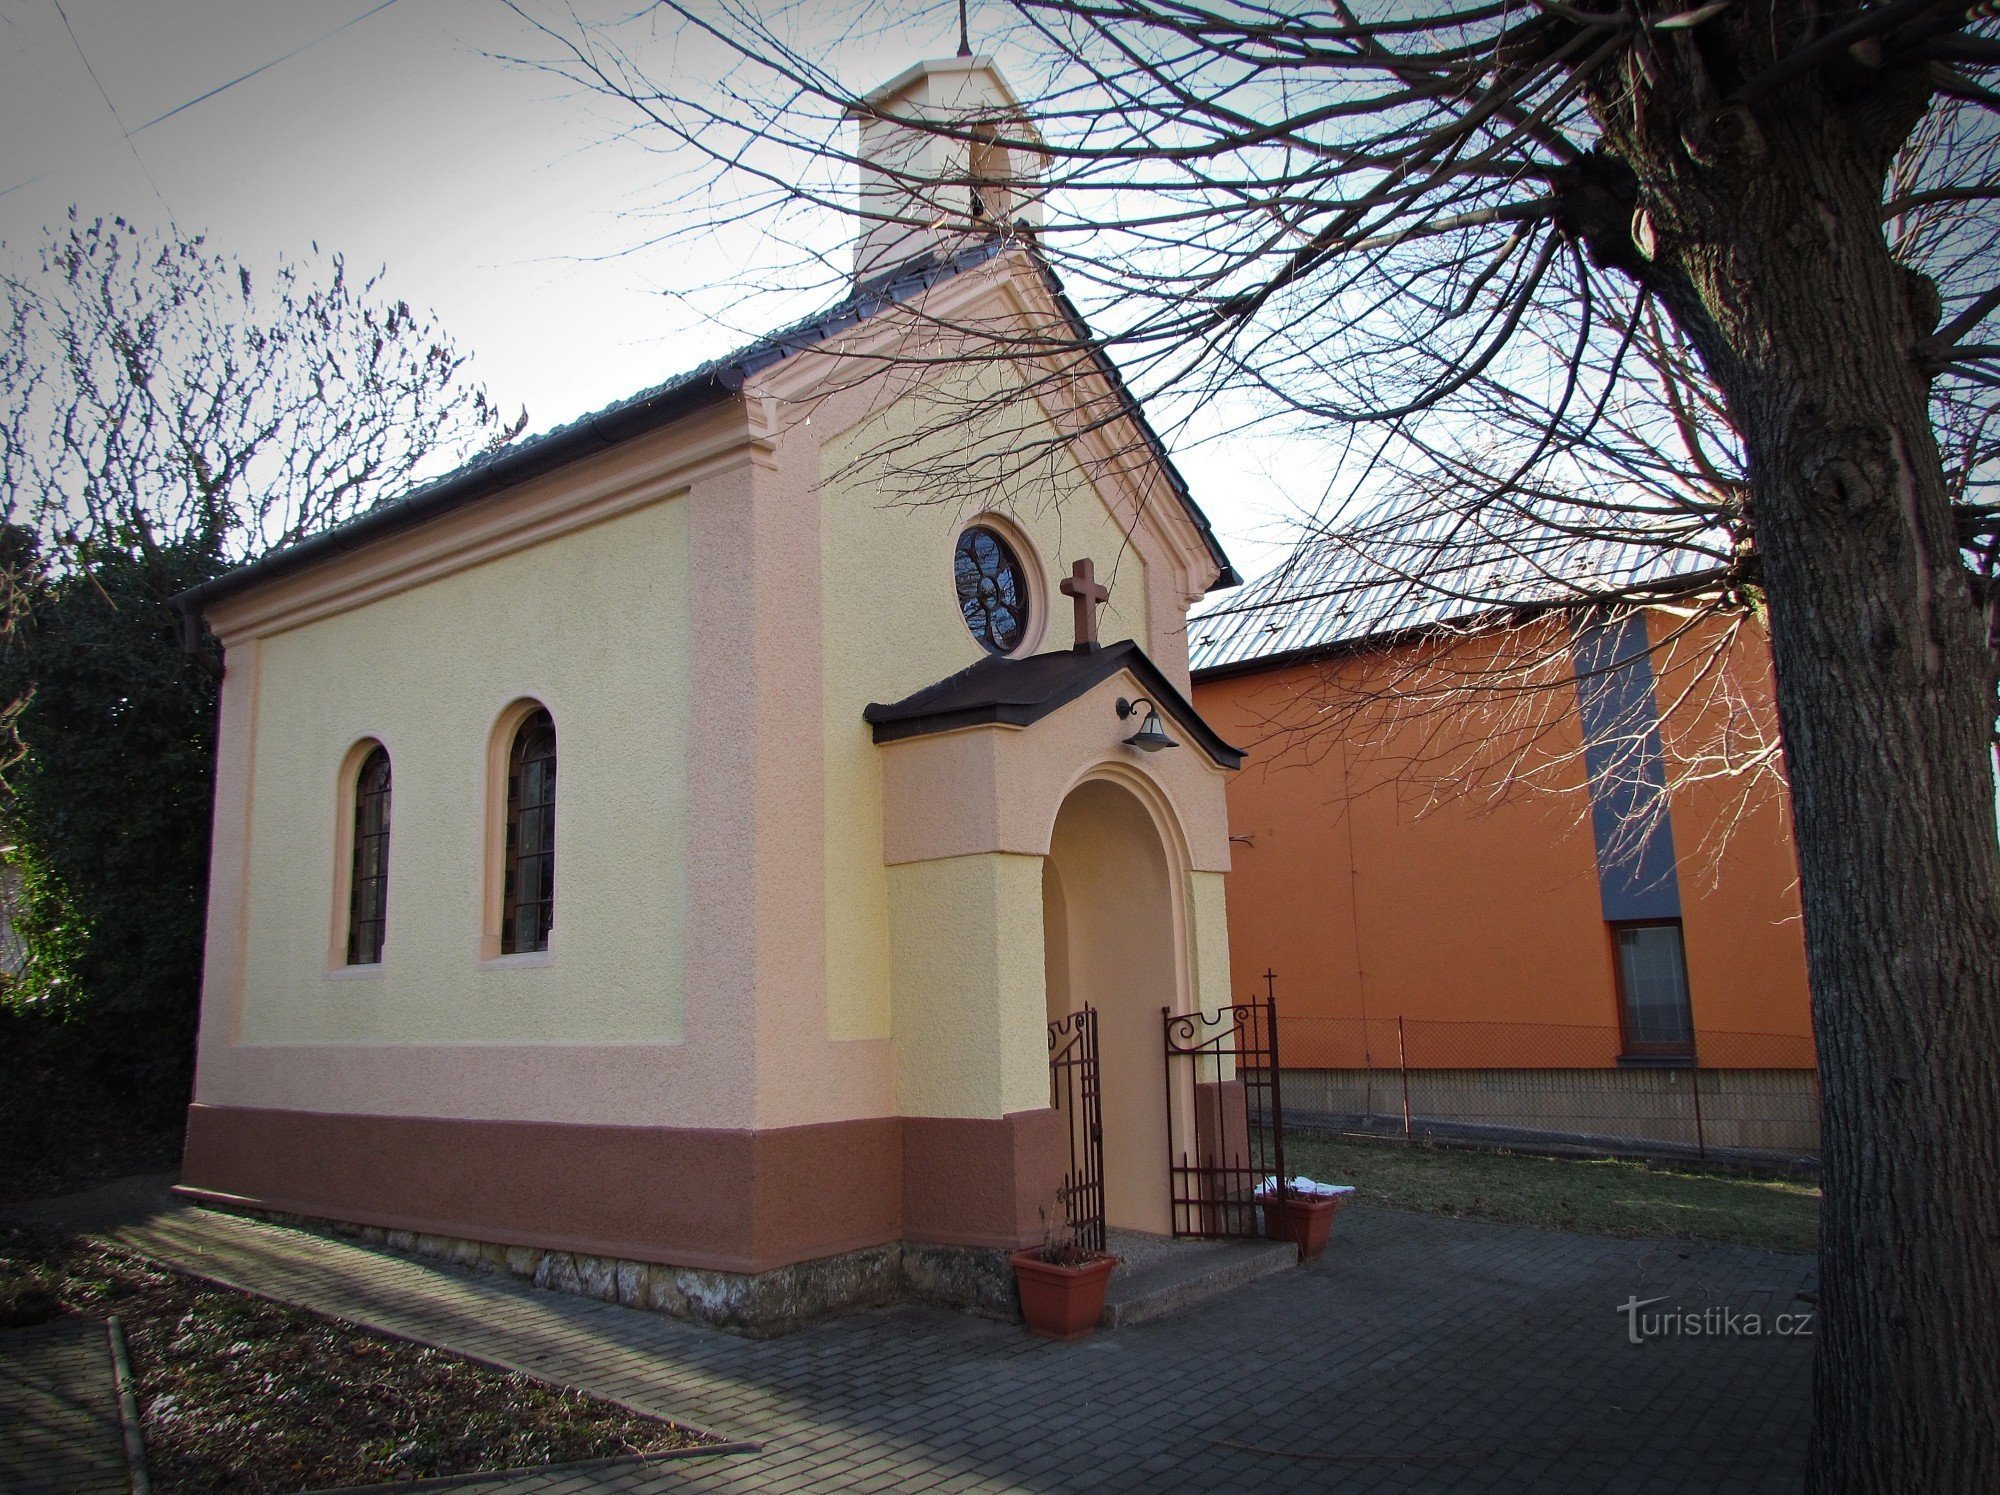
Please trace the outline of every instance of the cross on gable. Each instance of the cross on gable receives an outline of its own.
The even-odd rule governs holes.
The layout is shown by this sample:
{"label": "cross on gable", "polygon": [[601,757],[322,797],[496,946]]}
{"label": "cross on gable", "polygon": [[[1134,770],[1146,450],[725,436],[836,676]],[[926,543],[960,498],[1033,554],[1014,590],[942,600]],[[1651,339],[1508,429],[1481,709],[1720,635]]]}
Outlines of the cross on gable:
{"label": "cross on gable", "polygon": [[1073,599],[1074,615],[1074,651],[1087,652],[1100,646],[1097,633],[1097,607],[1109,599],[1108,588],[1095,581],[1093,560],[1086,558],[1074,562],[1071,577],[1060,583],[1059,590]]}

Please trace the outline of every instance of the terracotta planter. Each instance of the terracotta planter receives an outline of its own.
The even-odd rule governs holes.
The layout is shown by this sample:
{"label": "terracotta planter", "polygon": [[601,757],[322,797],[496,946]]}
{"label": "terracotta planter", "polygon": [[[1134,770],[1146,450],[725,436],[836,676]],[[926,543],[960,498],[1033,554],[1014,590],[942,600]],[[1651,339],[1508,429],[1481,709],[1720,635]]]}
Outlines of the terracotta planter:
{"label": "terracotta planter", "polygon": [[1328,1240],[1333,1217],[1351,1195],[1337,1195],[1314,1197],[1261,1195],[1259,1199],[1262,1204],[1266,1238],[1276,1241],[1290,1241],[1296,1245],[1301,1263],[1313,1259],[1323,1252]]}
{"label": "terracotta planter", "polygon": [[1034,1249],[1013,1253],[1009,1258],[1015,1271],[1024,1316],[1032,1333],[1057,1340],[1077,1340],[1094,1331],[1103,1310],[1109,1278],[1119,1259],[1109,1254],[1073,1267],[1038,1260]]}

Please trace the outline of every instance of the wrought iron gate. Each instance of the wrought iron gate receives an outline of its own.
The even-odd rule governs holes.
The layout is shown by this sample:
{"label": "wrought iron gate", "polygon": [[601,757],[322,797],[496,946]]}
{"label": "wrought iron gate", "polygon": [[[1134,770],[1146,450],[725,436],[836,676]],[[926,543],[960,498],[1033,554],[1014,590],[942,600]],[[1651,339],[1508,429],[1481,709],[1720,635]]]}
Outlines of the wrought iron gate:
{"label": "wrought iron gate", "polygon": [[1255,1193],[1268,1177],[1284,1178],[1283,1129],[1275,1000],[1266,998],[1206,1013],[1176,1014],[1163,1007],[1172,1231],[1176,1237],[1253,1237],[1260,1233]]}
{"label": "wrought iron gate", "polygon": [[1104,1251],[1106,1240],[1102,1118],[1100,1107],[1097,1011],[1088,1005],[1048,1025],[1051,1106],[1066,1120],[1070,1163],[1064,1178],[1061,1201],[1068,1227],[1076,1244],[1091,1250]]}

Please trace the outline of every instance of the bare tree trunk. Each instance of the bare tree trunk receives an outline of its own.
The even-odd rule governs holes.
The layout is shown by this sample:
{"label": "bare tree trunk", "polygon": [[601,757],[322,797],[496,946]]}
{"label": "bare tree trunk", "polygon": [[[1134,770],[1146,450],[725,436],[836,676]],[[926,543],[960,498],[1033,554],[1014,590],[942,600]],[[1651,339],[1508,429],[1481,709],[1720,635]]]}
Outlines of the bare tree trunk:
{"label": "bare tree trunk", "polygon": [[1792,409],[1745,409],[1758,540],[1766,571],[1780,712],[1797,817],[1805,924],[1822,1086],[1825,1187],[1812,1487],[1825,1490],[1990,1491],[2000,1486],[2000,875],[1987,751],[1990,705],[1977,615],[1965,587],[1919,381],[1910,369],[1857,351],[1908,346],[1910,338],[1830,337],[1845,323],[1896,315],[1886,263],[1874,275],[1802,276],[1772,291],[1796,303],[1768,325],[1819,347]]}
{"label": "bare tree trunk", "polygon": [[1659,291],[1709,364],[1745,441],[1796,828],[1822,1094],[1824,1204],[1811,1486],[1814,1491],[1987,1492],[2000,1488],[2000,855],[1989,750],[1993,701],[1981,622],[1960,564],[1917,346],[1937,317],[1932,288],[1892,260],[1876,225],[1885,170],[1928,92],[1880,85],[1866,105],[1819,106],[1816,96],[1759,112],[1716,115],[1708,138],[1689,138],[1690,107],[1607,131],[1607,150],[1635,169],[1621,196],[1639,210],[1626,246],[1592,245],[1641,258],[1629,267]]}

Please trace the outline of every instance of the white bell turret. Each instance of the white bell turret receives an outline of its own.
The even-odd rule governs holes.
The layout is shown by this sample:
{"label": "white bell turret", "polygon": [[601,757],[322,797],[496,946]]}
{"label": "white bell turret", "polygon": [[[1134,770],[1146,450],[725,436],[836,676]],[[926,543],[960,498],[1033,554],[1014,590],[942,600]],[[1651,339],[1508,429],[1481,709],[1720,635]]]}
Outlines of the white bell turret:
{"label": "white bell turret", "polygon": [[1042,221],[1039,140],[1014,95],[987,57],[963,56],[917,64],[871,94],[853,111],[859,121],[860,225],[854,272],[859,280],[880,274],[925,252],[954,253],[975,238],[1036,229]]}

